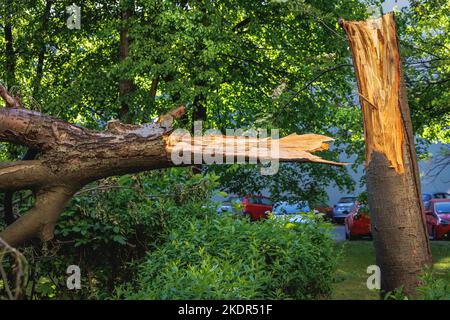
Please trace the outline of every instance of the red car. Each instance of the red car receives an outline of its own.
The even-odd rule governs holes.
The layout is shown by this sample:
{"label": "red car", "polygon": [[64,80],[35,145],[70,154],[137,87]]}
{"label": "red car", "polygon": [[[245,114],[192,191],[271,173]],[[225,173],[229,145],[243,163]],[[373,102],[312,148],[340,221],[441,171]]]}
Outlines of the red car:
{"label": "red car", "polygon": [[254,221],[258,220],[262,218],[267,218],[267,212],[272,211],[273,204],[268,197],[260,196],[255,196],[254,195],[250,196],[242,197],[243,213],[249,215],[251,220]]}
{"label": "red car", "polygon": [[425,212],[426,216],[428,232],[431,239],[436,240],[450,239],[450,199],[431,199],[427,204],[425,208]]}
{"label": "red car", "polygon": [[361,211],[359,205],[355,205],[350,212],[346,217],[344,221],[345,227],[345,231],[346,239],[351,240],[355,240],[364,236],[368,236],[371,237],[371,223],[370,216],[366,213]]}

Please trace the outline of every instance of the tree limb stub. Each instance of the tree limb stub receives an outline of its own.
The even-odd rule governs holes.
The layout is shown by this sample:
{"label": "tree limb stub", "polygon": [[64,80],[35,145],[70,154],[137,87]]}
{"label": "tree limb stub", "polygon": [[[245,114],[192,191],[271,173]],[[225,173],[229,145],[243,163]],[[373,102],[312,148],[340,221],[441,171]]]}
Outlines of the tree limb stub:
{"label": "tree limb stub", "polygon": [[8,92],[6,88],[1,85],[0,86],[0,95],[5,102],[7,108],[21,108],[22,106],[22,104],[19,96],[14,97]]}
{"label": "tree limb stub", "polygon": [[[56,222],[70,198],[87,183],[106,177],[177,166],[172,160],[173,153],[180,147],[187,146],[191,156],[210,154],[223,158],[244,157],[248,159],[322,163],[333,165],[344,165],[340,163],[326,160],[312,154],[314,152],[327,149],[331,138],[314,134],[298,135],[294,134],[280,139],[212,135],[201,137],[188,137],[173,130],[172,125],[174,120],[184,115],[186,109],[181,106],[160,117],[156,122],[139,125],[124,124],[117,121],[110,121],[104,131],[96,131],[71,124],[47,115],[20,107],[18,102],[0,85],[0,94],[7,103],[8,108],[0,108],[0,141],[19,144],[40,151],[38,159],[0,164],[0,192],[30,189],[36,193],[36,203],[32,209],[0,233],[0,237],[13,246],[17,246],[37,236],[44,241],[51,239]],[[225,148],[230,145],[235,146],[231,151]],[[181,165],[189,165],[194,163],[184,163]],[[276,148],[278,152],[271,152]]]}

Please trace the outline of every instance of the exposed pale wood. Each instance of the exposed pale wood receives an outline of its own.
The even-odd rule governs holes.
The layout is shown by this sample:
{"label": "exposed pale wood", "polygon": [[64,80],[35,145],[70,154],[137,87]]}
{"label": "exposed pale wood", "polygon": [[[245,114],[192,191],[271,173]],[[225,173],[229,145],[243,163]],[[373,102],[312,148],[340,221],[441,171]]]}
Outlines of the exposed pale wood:
{"label": "exposed pale wood", "polygon": [[218,158],[235,157],[241,157],[248,158],[259,161],[271,161],[275,160],[283,162],[289,161],[296,162],[309,162],[324,163],[334,165],[344,165],[342,163],[326,160],[311,154],[318,151],[327,150],[329,146],[327,142],[333,141],[333,139],[322,135],[312,134],[306,134],[302,135],[292,134],[286,137],[279,139],[236,136],[212,135],[200,137],[191,137],[190,134],[184,135],[171,134],[167,139],[167,152],[170,153],[174,151],[176,147],[182,150],[191,150],[192,155],[199,154],[197,155],[214,153]]}
{"label": "exposed pale wood", "polygon": [[347,35],[354,59],[354,64],[358,82],[360,101],[363,110],[366,142],[366,165],[370,162],[373,151],[379,152],[385,155],[394,169],[399,173],[404,173],[404,164],[402,146],[404,138],[399,102],[400,75],[399,77],[400,60],[397,36],[395,26],[392,22],[392,13],[377,19],[362,21],[342,22]]}

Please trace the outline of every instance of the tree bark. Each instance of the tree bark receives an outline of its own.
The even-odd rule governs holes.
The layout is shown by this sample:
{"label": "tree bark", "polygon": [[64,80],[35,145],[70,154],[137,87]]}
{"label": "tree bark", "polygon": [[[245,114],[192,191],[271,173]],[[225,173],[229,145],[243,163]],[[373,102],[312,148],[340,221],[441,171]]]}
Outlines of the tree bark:
{"label": "tree bark", "polygon": [[39,33],[38,38],[38,45],[39,49],[38,54],[38,61],[36,69],[36,73],[34,81],[33,90],[33,97],[37,99],[37,96],[39,92],[43,75],[44,62],[46,49],[45,39],[45,35],[48,31],[50,17],[50,13],[52,4],[52,0],[47,0],[46,3],[42,19],[42,27]]}
{"label": "tree bark", "polygon": [[[4,211],[4,220],[7,225],[9,225],[13,223],[16,219],[15,215],[14,214],[14,207],[13,202],[14,192],[10,191],[6,191],[4,194],[4,199],[3,203]],[[22,160],[32,160],[36,157],[37,153],[36,150],[30,149],[28,149],[24,156],[23,155]]]}
{"label": "tree bark", "polygon": [[[119,59],[121,64],[128,57],[129,53],[130,40],[128,32],[128,25],[130,17],[132,17],[134,10],[134,1],[123,0],[121,3],[122,9],[121,14],[122,26],[120,32]],[[130,111],[129,103],[126,100],[128,94],[132,93],[135,89],[134,83],[132,79],[123,78],[119,80],[119,96],[121,99],[121,107],[119,111],[119,119],[124,122],[129,123],[131,122]]]}
{"label": "tree bark", "polygon": [[[6,108],[0,108],[0,140],[23,145],[34,150],[39,150],[39,159],[0,164],[0,192],[9,192],[27,189],[31,189],[36,195],[35,205],[32,209],[0,233],[0,237],[13,246],[18,246],[37,236],[44,241],[51,239],[56,222],[70,198],[87,183],[110,176],[191,164],[172,162],[173,154],[179,154],[181,149],[191,159],[213,154],[216,159],[226,159],[240,157],[248,159],[323,163],[334,165],[342,165],[341,163],[325,160],[310,153],[329,148],[327,142],[333,139],[321,135],[309,134],[299,136],[294,134],[278,140],[216,135],[201,137],[192,137],[187,131],[177,132],[172,129],[173,120],[184,115],[185,109],[181,106],[160,117],[157,122],[140,125],[123,124],[117,121],[109,122],[105,131],[95,131],[71,124],[44,114],[26,109],[0,85],[0,95],[5,101],[9,101]],[[272,153],[272,148],[277,148],[278,153]]]}
{"label": "tree bark", "polygon": [[431,255],[422,203],[417,158],[414,146],[414,138],[405,87],[404,86],[396,27],[393,12],[380,18],[363,21],[341,21],[351,47],[354,65],[358,83],[360,100],[363,115],[366,150],[366,164],[368,199],[371,212],[371,220],[377,264],[381,270],[381,288],[383,294],[402,287],[405,294],[414,295],[415,289],[419,282],[419,276],[425,266],[431,264]]}
{"label": "tree bark", "polygon": [[[11,88],[17,84],[16,76],[15,72],[16,68],[16,56],[14,48],[13,36],[12,29],[12,1],[8,0],[6,3],[5,36],[6,69],[6,79],[7,85]],[[12,224],[15,220],[13,208],[13,192],[5,192],[3,200],[4,212],[4,220],[7,225]],[[12,102],[6,100],[7,104]],[[16,101],[15,99],[12,103],[14,104]]]}
{"label": "tree bark", "polygon": [[14,48],[12,26],[12,19],[13,13],[11,12],[13,4],[11,0],[7,0],[5,5],[6,13],[4,31],[6,63],[5,68],[6,66],[6,79],[8,87],[11,88],[16,85],[17,85],[16,80],[15,72],[16,64],[16,57]]}

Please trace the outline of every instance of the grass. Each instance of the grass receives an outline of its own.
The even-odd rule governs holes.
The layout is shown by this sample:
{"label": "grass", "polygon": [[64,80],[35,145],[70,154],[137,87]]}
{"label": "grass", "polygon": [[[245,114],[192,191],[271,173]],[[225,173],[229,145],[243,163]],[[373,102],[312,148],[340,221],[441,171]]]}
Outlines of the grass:
{"label": "grass", "polygon": [[[341,259],[338,267],[337,276],[337,281],[334,285],[332,299],[346,300],[350,299],[367,300],[375,300],[379,298],[378,292],[369,290],[366,286],[366,282],[369,275],[366,272],[368,265],[375,265],[375,257],[373,245],[371,241],[360,241],[350,242],[340,242],[336,244],[337,248],[343,251]],[[431,242],[431,246],[434,264],[433,269],[436,276],[448,279],[450,276],[450,242],[446,241],[440,242]]]}

